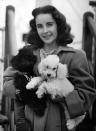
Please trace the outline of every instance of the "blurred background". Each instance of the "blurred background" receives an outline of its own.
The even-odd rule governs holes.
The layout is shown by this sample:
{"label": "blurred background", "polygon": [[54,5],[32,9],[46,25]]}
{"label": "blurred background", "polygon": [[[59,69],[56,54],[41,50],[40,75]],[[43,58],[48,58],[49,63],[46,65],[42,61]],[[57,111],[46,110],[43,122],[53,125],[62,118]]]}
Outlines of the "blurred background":
{"label": "blurred background", "polygon": [[[29,28],[29,21],[32,17],[31,13],[33,9],[37,6],[38,6],[48,3],[46,4],[51,4],[53,5],[63,13],[66,17],[68,22],[71,26],[72,28],[72,32],[75,37],[74,41],[73,42],[70,46],[72,46],[75,48],[82,48],[82,39],[83,19],[83,15],[86,11],[90,11],[94,13],[94,12],[93,8],[89,5],[89,0],[0,0],[0,72],[3,72],[4,65],[3,65],[5,46],[5,33],[6,15],[6,7],[10,5],[14,7],[15,9],[15,19],[14,17],[15,23],[14,21],[15,27],[16,36],[17,46],[17,50],[21,48],[25,45],[25,42],[23,36],[28,32]],[[2,79],[2,73],[0,73],[0,79]],[[0,85],[2,85],[2,80],[0,80]],[[0,90],[2,87],[3,86],[0,86]],[[15,42],[14,44],[14,49],[15,47]]]}

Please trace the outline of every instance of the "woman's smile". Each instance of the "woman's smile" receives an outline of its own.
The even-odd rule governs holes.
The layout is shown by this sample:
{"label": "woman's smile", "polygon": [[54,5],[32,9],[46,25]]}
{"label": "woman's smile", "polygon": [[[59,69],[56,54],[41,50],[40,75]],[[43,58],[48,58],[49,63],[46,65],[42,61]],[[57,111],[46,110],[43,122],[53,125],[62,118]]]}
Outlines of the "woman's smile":
{"label": "woman's smile", "polygon": [[44,39],[49,40],[51,38],[52,34],[50,33],[46,33],[48,34],[44,33],[42,36]]}

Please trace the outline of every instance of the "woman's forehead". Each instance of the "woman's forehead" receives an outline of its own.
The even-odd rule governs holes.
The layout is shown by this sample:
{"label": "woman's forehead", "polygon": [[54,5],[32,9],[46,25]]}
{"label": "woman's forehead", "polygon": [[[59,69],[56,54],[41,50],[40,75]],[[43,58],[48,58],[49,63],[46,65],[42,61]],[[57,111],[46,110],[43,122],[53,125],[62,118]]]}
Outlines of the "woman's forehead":
{"label": "woman's forehead", "polygon": [[51,22],[55,21],[50,13],[44,14],[43,13],[38,15],[37,14],[36,21],[37,23],[44,22],[49,22],[47,21]]}

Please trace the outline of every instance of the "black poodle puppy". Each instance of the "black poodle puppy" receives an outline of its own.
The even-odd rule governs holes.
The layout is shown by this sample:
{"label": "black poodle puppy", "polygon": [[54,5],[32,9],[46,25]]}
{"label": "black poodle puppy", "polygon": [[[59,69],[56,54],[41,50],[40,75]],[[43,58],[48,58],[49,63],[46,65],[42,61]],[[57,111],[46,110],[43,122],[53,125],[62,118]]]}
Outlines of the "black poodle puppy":
{"label": "black poodle puppy", "polygon": [[37,56],[33,55],[33,47],[30,45],[26,45],[28,46],[25,46],[21,49],[19,51],[17,55],[12,57],[11,62],[12,67],[19,71],[19,72],[15,74],[14,84],[16,88],[20,93],[19,93],[16,95],[19,101],[25,103],[23,104],[27,104],[32,107],[32,108],[37,115],[42,116],[44,113],[46,106],[46,102],[47,96],[42,97],[44,98],[39,99],[37,98],[36,91],[38,89],[34,89],[28,90],[26,88],[27,83],[30,81],[30,78],[36,76],[34,72],[33,71],[34,66],[36,62],[36,57]]}

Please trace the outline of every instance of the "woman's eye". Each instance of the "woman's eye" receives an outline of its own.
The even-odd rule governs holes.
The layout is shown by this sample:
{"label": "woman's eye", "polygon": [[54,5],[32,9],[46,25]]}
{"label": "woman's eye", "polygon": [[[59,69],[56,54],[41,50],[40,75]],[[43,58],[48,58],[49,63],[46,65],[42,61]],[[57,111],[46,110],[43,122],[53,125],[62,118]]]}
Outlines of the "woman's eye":
{"label": "woman's eye", "polygon": [[35,26],[37,26],[37,28],[42,28],[42,26],[43,25],[39,24]]}
{"label": "woman's eye", "polygon": [[45,67],[48,69],[48,66]]}
{"label": "woman's eye", "polygon": [[49,27],[53,25],[53,23],[51,22],[46,24],[48,25],[46,26],[50,26]]}

